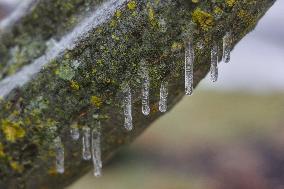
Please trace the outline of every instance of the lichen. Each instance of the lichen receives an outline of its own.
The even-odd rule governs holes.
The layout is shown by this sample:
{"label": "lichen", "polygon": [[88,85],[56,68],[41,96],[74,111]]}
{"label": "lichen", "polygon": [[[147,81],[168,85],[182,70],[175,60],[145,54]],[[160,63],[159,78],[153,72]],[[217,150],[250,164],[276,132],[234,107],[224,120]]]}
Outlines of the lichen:
{"label": "lichen", "polygon": [[225,0],[226,3],[229,7],[233,7],[235,5],[236,1],[237,0]]}
{"label": "lichen", "polygon": [[132,0],[130,1],[129,1],[127,5],[128,9],[133,10],[135,10],[137,6],[137,5],[136,1]]}
{"label": "lichen", "polygon": [[5,119],[4,118],[1,122],[1,128],[3,132],[5,135],[6,140],[10,142],[16,142],[17,139],[20,139],[24,137],[26,133],[24,129],[22,128],[21,123],[17,122],[13,122],[9,120]]}
{"label": "lichen", "polygon": [[80,86],[78,82],[77,81],[73,81],[73,79],[70,83],[70,86],[73,90],[78,91],[80,88]]}
{"label": "lichen", "polygon": [[203,30],[207,31],[213,27],[214,23],[214,17],[210,14],[209,13],[204,11],[199,8],[196,8],[192,14],[192,20]]}
{"label": "lichen", "polygon": [[101,98],[96,96],[91,96],[91,97],[90,101],[92,105],[98,107],[98,108],[101,107],[102,103],[103,103]]}
{"label": "lichen", "polygon": [[6,157],[5,156],[4,147],[2,143],[0,141],[0,158]]}
{"label": "lichen", "polygon": [[23,165],[19,164],[19,162],[13,161],[11,161],[10,164],[11,168],[15,171],[19,173],[23,172],[24,168]]}

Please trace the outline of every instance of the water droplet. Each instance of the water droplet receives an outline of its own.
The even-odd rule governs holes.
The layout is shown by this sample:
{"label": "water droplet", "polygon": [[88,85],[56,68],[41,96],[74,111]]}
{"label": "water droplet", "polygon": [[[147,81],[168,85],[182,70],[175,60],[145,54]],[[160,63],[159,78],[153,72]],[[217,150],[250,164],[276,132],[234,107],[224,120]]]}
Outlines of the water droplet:
{"label": "water droplet", "polygon": [[124,87],[123,85],[123,99],[124,97],[123,101],[124,115],[125,117],[124,126],[128,131],[129,129],[129,131],[133,129],[132,116],[132,104],[131,89],[127,83]]}
{"label": "water droplet", "polygon": [[223,38],[223,62],[228,63],[230,62],[231,45],[231,33],[229,32],[227,32],[225,36]]}
{"label": "water droplet", "polygon": [[192,45],[189,41],[189,43],[187,43],[185,50],[185,91],[186,95],[192,95],[193,91],[193,73],[194,55],[194,50]]}
{"label": "water droplet", "polygon": [[102,168],[101,151],[101,124],[99,120],[97,123],[98,126],[96,130],[94,129],[92,132],[92,157],[94,169],[94,176],[98,177],[102,175]]}
{"label": "water droplet", "polygon": [[167,105],[168,89],[168,83],[167,81],[163,81],[161,84],[160,91],[160,95],[159,108],[160,112],[166,112],[167,110]]}
{"label": "water droplet", "polygon": [[211,66],[210,70],[211,80],[212,82],[216,82],[218,78],[218,47],[217,43],[214,43],[212,48],[211,51]]}
{"label": "water droplet", "polygon": [[70,134],[72,139],[74,140],[78,140],[80,137],[80,133],[78,128],[76,127],[71,127],[70,130]]}
{"label": "water droplet", "polygon": [[145,60],[142,60],[141,63],[141,70],[142,88],[142,113],[145,115],[149,115],[150,113],[149,97],[150,83],[149,73],[148,70]]}
{"label": "water droplet", "polygon": [[56,137],[54,140],[55,147],[56,159],[56,170],[58,173],[63,174],[64,172],[64,147],[61,141],[61,138],[60,137]]}
{"label": "water droplet", "polygon": [[90,128],[85,126],[85,127],[82,128],[83,133],[82,142],[83,143],[82,156],[84,160],[90,160],[91,158],[90,142],[91,132]]}

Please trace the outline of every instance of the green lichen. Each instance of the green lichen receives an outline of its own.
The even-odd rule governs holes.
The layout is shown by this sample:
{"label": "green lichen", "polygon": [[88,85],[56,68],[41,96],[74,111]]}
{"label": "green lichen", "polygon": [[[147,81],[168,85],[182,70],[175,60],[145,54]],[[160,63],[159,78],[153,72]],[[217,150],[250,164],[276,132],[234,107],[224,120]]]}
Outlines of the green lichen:
{"label": "green lichen", "polygon": [[59,77],[64,80],[71,81],[75,76],[75,71],[73,69],[68,63],[64,62],[65,63],[62,63],[58,69],[57,68],[56,73],[58,76]]}

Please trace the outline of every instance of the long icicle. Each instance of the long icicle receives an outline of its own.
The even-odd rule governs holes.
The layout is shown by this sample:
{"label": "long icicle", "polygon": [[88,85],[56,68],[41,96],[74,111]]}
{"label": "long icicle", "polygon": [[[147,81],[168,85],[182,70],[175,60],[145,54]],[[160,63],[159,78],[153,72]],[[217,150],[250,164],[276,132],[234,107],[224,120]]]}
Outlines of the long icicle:
{"label": "long icicle", "polygon": [[56,137],[54,140],[55,147],[56,159],[56,171],[61,174],[63,174],[65,170],[64,167],[64,147],[63,145],[60,137]]}
{"label": "long icicle", "polygon": [[192,95],[193,91],[193,74],[194,56],[194,50],[191,42],[188,42],[185,49],[185,91],[186,95]]}
{"label": "long icicle", "polygon": [[96,130],[94,128],[92,131],[92,157],[94,169],[94,176],[99,177],[102,175],[102,167],[101,150],[101,124],[99,120],[97,123],[97,127],[98,126]]}
{"label": "long icicle", "polygon": [[163,81],[161,84],[160,91],[160,95],[159,108],[160,112],[166,112],[167,110],[167,106],[168,90],[168,83],[167,81]]}
{"label": "long icicle", "polygon": [[227,32],[223,38],[223,62],[228,63],[230,62],[231,45],[231,32]]}
{"label": "long icicle", "polygon": [[124,87],[123,85],[123,99],[124,97],[123,101],[124,115],[125,118],[124,123],[124,127],[129,131],[131,131],[133,129],[132,116],[132,102],[131,89],[129,85],[127,84],[126,83]]}
{"label": "long icicle", "polygon": [[85,160],[90,160],[91,158],[90,140],[91,136],[91,132],[90,128],[85,126],[85,127],[82,128],[83,132],[82,143],[83,143],[82,154],[82,158]]}
{"label": "long icicle", "polygon": [[142,113],[145,115],[149,115],[150,113],[149,96],[150,87],[150,83],[149,72],[147,67],[146,62],[147,61],[143,60],[141,62],[141,70],[142,88]]}
{"label": "long icicle", "polygon": [[216,82],[218,79],[218,46],[216,42],[215,41],[211,50],[211,66],[210,70],[211,80],[212,82]]}

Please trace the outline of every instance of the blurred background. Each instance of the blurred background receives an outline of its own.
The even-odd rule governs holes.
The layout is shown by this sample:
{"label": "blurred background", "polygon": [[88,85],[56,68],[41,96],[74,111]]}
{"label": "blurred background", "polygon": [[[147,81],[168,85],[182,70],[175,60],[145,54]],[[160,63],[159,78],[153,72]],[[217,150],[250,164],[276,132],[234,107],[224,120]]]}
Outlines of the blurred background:
{"label": "blurred background", "polygon": [[[257,28],[243,39],[232,52],[232,61],[228,64],[220,64],[220,73],[219,82],[212,84],[208,78],[202,81],[192,97],[186,97],[173,109],[157,121],[131,145],[123,149],[104,169],[104,176],[98,179],[94,178],[91,172],[67,189],[91,188],[116,189],[155,189],[159,188],[168,189],[278,189],[284,189],[284,23],[284,1],[278,0],[258,24]],[[8,11],[12,10],[20,0],[0,0],[0,18]]]}

